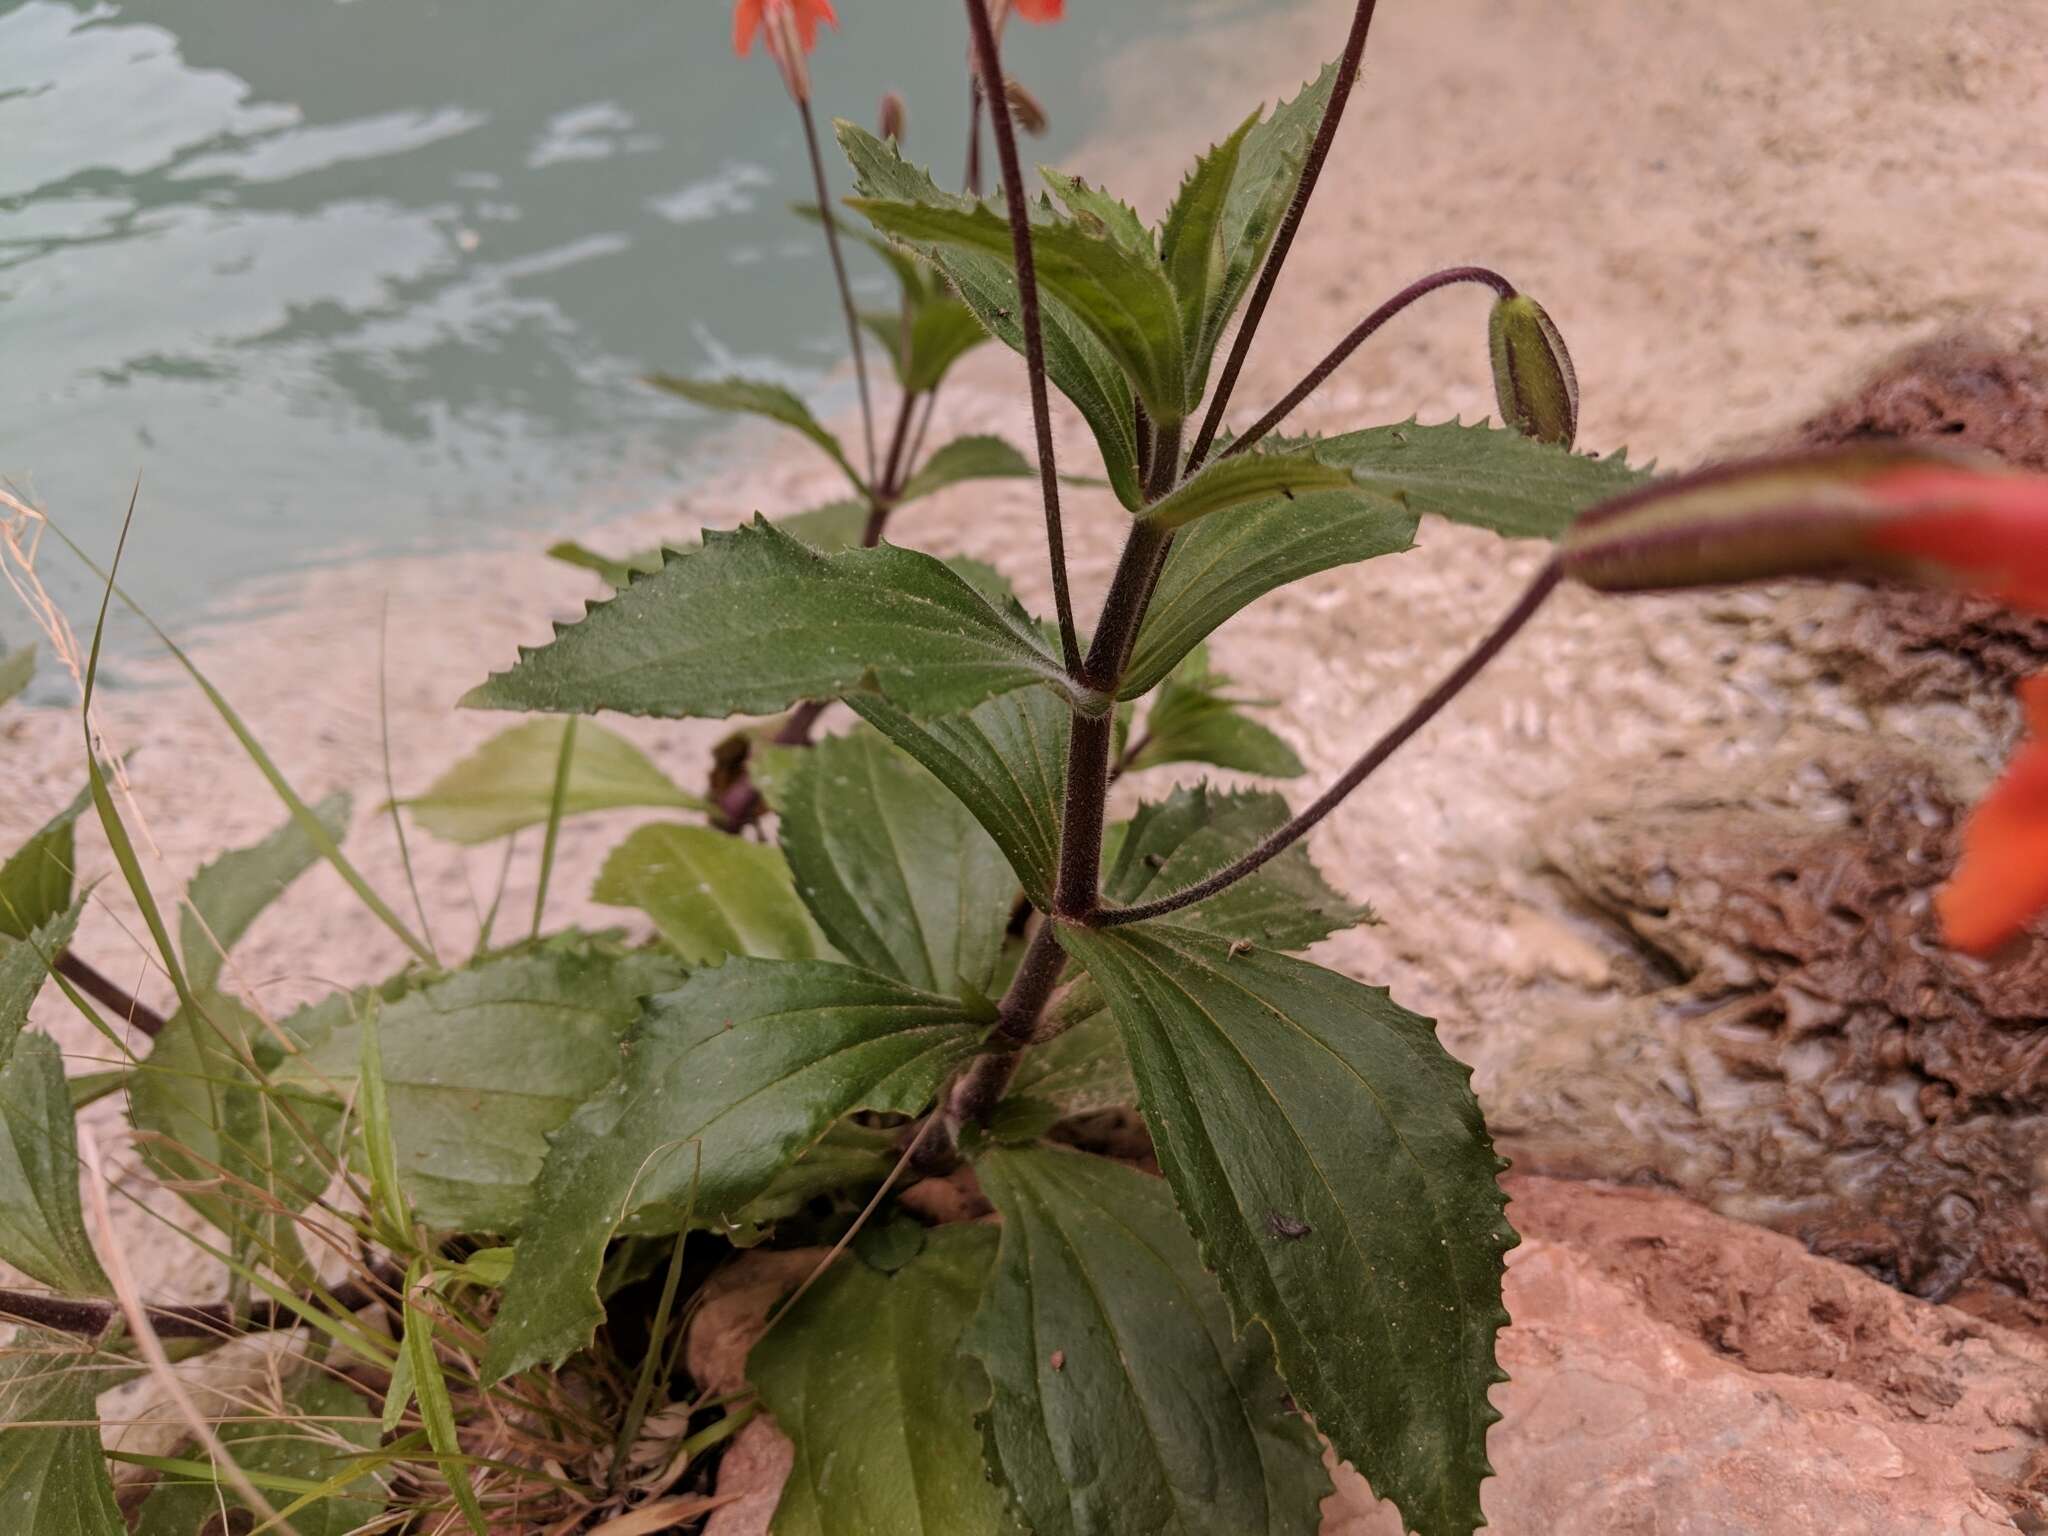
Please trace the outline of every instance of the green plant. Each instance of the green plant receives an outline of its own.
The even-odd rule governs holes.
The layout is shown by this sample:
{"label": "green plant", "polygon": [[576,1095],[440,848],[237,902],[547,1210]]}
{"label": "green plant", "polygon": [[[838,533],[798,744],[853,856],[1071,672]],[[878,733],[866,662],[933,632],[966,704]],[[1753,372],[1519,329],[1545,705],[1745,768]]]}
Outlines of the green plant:
{"label": "green plant", "polygon": [[[1199,161],[1156,230],[1103,189],[1048,171],[1049,198],[1027,200],[1007,113],[991,114],[1005,203],[948,195],[880,138],[839,125],[859,194],[848,205],[918,263],[904,279],[969,310],[1028,364],[1056,614],[1045,625],[988,575],[884,543],[824,550],[763,518],[642,566],[611,597],[468,697],[477,707],[674,717],[769,713],[841,699],[862,724],[764,765],[781,853],[678,827],[634,835],[608,866],[599,893],[642,903],[699,970],[648,1007],[619,1078],[552,1137],[484,1360],[487,1377],[558,1363],[586,1348],[606,1314],[598,1289],[610,1243],[742,1213],[845,1118],[906,1117],[904,1156],[928,1173],[968,1162],[1004,1219],[1002,1235],[908,1232],[833,1269],[777,1322],[755,1359],[762,1400],[799,1444],[783,1529],[882,1530],[877,1503],[903,1469],[870,1434],[929,1447],[908,1529],[1308,1529],[1324,1483],[1314,1439],[1282,1404],[1288,1394],[1420,1531],[1476,1526],[1503,1254],[1512,1241],[1476,1101],[1428,1024],[1374,990],[1289,955],[1366,916],[1316,874],[1298,840],[1527,621],[1556,572],[1379,748],[1298,817],[1273,793],[1184,787],[1111,824],[1105,794],[1115,773],[1185,759],[1290,773],[1294,755],[1226,702],[1200,648],[1215,627],[1262,593],[1317,570],[1406,549],[1425,510],[1512,535],[1552,535],[1639,476],[1620,461],[1572,454],[1576,390],[1549,318],[1495,273],[1464,267],[1420,281],[1350,333],[1309,381],[1243,434],[1220,437],[1224,410],[1356,73],[1372,7],[1365,5],[1341,60],[1273,114],[1255,113]],[[1458,280],[1495,289],[1495,374],[1516,429],[1408,423],[1304,441],[1271,435],[1285,413],[1400,307]],[[1130,529],[1103,611],[1084,642],[1067,587],[1048,395],[1056,386],[1085,417]],[[1043,1140],[1070,1108],[1134,1082],[1167,1182]],[[994,27],[968,5],[983,99],[1000,89]],[[920,1340],[892,1394],[858,1361],[864,1349],[902,1352],[912,1330]],[[730,382],[698,397],[728,405],[769,398]],[[1248,302],[1214,390],[1211,363]],[[962,1351],[989,1385],[963,1381]]]}
{"label": "green plant", "polygon": [[[535,712],[406,800],[386,785],[394,827],[481,845],[541,828],[540,884],[527,933],[445,957],[415,891],[416,930],[347,860],[345,796],[308,805],[213,684],[172,647],[286,808],[277,833],[200,871],[170,922],[151,890],[89,730],[85,790],[0,867],[0,1255],[44,1288],[0,1294],[25,1329],[0,1364],[0,1481],[32,1536],[124,1529],[91,1411],[96,1391],[253,1331],[293,1331],[278,1371],[171,1456],[111,1455],[153,1475],[134,1529],[173,1536],[236,1504],[263,1530],[653,1531],[705,1513],[715,1450],[765,1409],[796,1444],[777,1532],[1309,1532],[1327,1485],[1318,1433],[1426,1536],[1478,1526],[1509,1225],[1479,1104],[1427,1019],[1297,953],[1373,914],[1324,880],[1300,840],[1474,678],[1567,577],[1610,591],[1846,569],[1949,577],[2048,607],[2043,483],[1893,449],[1725,469],[1648,486],[1623,460],[1574,453],[1578,389],[1557,327],[1503,277],[1473,266],[1428,275],[1370,314],[1251,428],[1225,437],[1222,419],[1359,69],[1374,5],[1358,5],[1342,56],[1291,101],[1251,116],[1199,159],[1156,229],[1104,190],[1046,171],[1050,197],[1027,199],[990,11],[966,0],[978,105],[989,105],[1003,201],[946,194],[884,139],[839,125],[865,217],[903,290],[900,313],[867,321],[898,363],[899,413],[878,467],[869,425],[862,470],[795,397],[761,382],[664,383],[704,404],[765,414],[817,442],[849,478],[856,500],[619,563],[571,549],[617,590],[468,701]],[[1206,641],[1234,612],[1294,579],[1410,548],[1422,514],[1564,545],[1487,637],[1319,796],[1297,812],[1274,790],[1155,784],[1127,820],[1108,817],[1110,783],[1181,762],[1293,778],[1303,765],[1210,664]],[[1278,423],[1393,314],[1458,281],[1494,289],[1489,349],[1504,426],[1402,423],[1306,440],[1275,437]],[[323,860],[415,957],[403,972],[271,1020],[236,983],[233,948],[280,889]],[[148,1167],[208,1224],[228,1295],[207,1306],[150,1305],[123,1278],[99,1180],[78,1200],[76,1107],[119,1090]],[[883,543],[889,512],[923,490],[995,473],[1039,477],[1055,614],[1030,615],[996,571]],[[750,1393],[717,1398],[680,1372],[681,1339],[709,1275],[759,1246],[823,1250],[749,1357]],[[1087,420],[1127,531],[1102,612],[1084,634],[1067,589],[1050,389]],[[75,822],[92,806],[178,1005],[159,1016],[76,956]],[[944,370],[984,328],[1026,359],[1036,462],[990,439],[960,439],[910,471]],[[548,889],[564,819],[622,807],[665,810],[610,853],[593,895],[644,916],[656,938],[546,928]],[[1958,879],[1953,931],[1987,948],[2048,898],[2048,772],[2036,748],[1990,804],[2032,862],[2018,899]],[[787,717],[729,743],[707,802],[587,713]],[[104,1070],[71,1078],[27,1012],[48,979],[109,1043]],[[1001,1223],[928,1223],[897,1195],[909,1173],[974,1180]],[[809,129],[806,0],[750,0]],[[1164,1178],[1080,1134],[1088,1114],[1137,1106]],[[834,218],[824,221],[859,357]],[[0,656],[0,703],[28,669]],[[855,722],[819,736],[833,701]]]}

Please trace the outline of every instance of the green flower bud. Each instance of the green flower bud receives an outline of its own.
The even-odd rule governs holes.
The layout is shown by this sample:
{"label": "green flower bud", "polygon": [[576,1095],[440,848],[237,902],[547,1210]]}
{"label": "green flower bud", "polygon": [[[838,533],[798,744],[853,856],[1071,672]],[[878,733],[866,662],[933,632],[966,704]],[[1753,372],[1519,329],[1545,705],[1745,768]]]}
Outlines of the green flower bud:
{"label": "green flower bud", "polygon": [[1543,308],[1528,296],[1519,294],[1497,301],[1490,316],[1489,337],[1497,400],[1504,423],[1536,440],[1569,448],[1576,437],[1579,397],[1575,372],[1563,338]]}

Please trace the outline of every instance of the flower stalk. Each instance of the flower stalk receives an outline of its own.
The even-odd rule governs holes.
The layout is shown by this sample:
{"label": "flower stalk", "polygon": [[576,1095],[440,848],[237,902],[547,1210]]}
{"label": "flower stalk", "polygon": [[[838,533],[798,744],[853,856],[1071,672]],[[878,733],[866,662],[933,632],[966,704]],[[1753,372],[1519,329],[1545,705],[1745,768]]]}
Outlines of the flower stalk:
{"label": "flower stalk", "polygon": [[1329,100],[1288,205],[1251,295],[1228,357],[1189,455],[1187,474],[1205,462],[1277,281],[1329,153],[1362,62],[1377,0],[1358,0]]}
{"label": "flower stalk", "polygon": [[1052,435],[1039,294],[1019,157],[1005,89],[996,31],[985,0],[964,0],[973,36],[977,71],[996,146],[1013,249],[1037,451],[1056,610],[1064,662],[1071,676],[1081,678],[1081,658],[1071,603],[1061,517],[1058,476]]}
{"label": "flower stalk", "polygon": [[1380,305],[1349,331],[1314,368],[1253,426],[1233,440],[1219,457],[1231,457],[1254,446],[1329,378],[1365,341],[1401,312],[1426,295],[1457,284],[1474,283],[1490,287],[1502,300],[1515,298],[1516,290],[1507,279],[1485,267],[1467,265],[1443,269],[1413,282]]}
{"label": "flower stalk", "polygon": [[1309,806],[1235,862],[1198,883],[1149,902],[1122,908],[1098,908],[1085,919],[1093,927],[1112,927],[1165,916],[1198,903],[1240,881],[1300,840],[1462,692],[1537,614],[1562,580],[1562,570],[1555,559],[1548,561],[1511,609],[1455,668]]}

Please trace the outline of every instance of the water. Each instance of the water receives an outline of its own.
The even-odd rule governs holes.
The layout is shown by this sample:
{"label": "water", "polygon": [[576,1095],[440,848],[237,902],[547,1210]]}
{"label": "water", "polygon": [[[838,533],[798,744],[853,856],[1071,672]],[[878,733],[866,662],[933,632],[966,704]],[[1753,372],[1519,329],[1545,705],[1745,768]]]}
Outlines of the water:
{"label": "water", "polygon": [[[373,552],[472,545],[510,528],[579,526],[649,501],[687,476],[710,421],[637,383],[646,369],[775,376],[832,410],[846,402],[843,334],[816,233],[786,211],[811,190],[796,117],[765,57],[732,58],[727,5],[716,0],[155,0],[123,6],[68,0],[0,0],[0,476],[34,494],[92,548],[109,551],[135,475],[144,488],[124,576],[137,597],[172,621],[198,620],[254,576]],[[818,111],[869,123],[886,87],[910,99],[909,152],[956,183],[964,134],[964,19],[943,0],[843,0],[844,31],[825,34],[815,60]],[[1050,106],[1054,131],[1031,150],[1054,161],[1089,130],[1116,51],[1148,30],[1240,13],[1272,0],[1078,0],[1063,26],[1009,28],[1007,62]],[[64,561],[47,569],[74,615],[91,607],[90,585]],[[0,610],[0,644],[24,637],[18,616]],[[862,286],[880,298],[888,280],[864,260]]]}

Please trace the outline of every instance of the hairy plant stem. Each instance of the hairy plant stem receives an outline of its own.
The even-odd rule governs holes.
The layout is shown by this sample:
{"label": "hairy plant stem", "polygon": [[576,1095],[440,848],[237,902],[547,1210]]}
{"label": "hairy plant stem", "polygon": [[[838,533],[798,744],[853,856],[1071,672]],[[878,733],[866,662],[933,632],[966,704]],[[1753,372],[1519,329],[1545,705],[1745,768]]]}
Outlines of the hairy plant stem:
{"label": "hairy plant stem", "polygon": [[867,478],[869,485],[875,483],[877,462],[872,405],[861,330],[834,218],[812,112],[807,97],[797,97],[796,102],[801,119],[827,248],[837,285],[852,350],[863,421]]}
{"label": "hairy plant stem", "polygon": [[1358,0],[1331,94],[1290,201],[1263,266],[1190,455],[1186,472],[1191,473],[1205,461],[1236,383],[1329,152],[1361,63],[1377,0]]}
{"label": "hairy plant stem", "polygon": [[[906,456],[903,479],[907,482],[910,466],[917,463],[921,453],[922,446],[935,414],[937,390],[936,386],[924,396],[925,406],[913,433]],[[895,494],[900,495],[903,485],[899,484],[893,488]]]}
{"label": "hairy plant stem", "polygon": [[1252,427],[1234,439],[1219,457],[1226,458],[1247,450],[1259,441],[1329,377],[1362,344],[1391,319],[1419,299],[1439,289],[1462,283],[1477,283],[1491,288],[1503,300],[1517,296],[1514,286],[1499,274],[1479,266],[1460,266],[1441,270],[1415,281],[1383,303],[1351,330],[1310,372]]}
{"label": "hairy plant stem", "polygon": [[1561,580],[1561,568],[1553,558],[1543,568],[1508,613],[1451,672],[1394,727],[1382,737],[1315,802],[1234,863],[1198,883],[1158,899],[1130,907],[1097,909],[1081,920],[1093,927],[1111,927],[1163,916],[1198,903],[1236,883],[1291,846],[1329,814],[1372,773],[1455,698],[1494,659],[1539,610]]}
{"label": "hairy plant stem", "polygon": [[[989,1049],[960,1075],[948,1095],[939,1136],[928,1138],[922,1149],[922,1166],[945,1167],[954,1157],[960,1125],[987,1124],[1013,1079],[1023,1050],[1039,1040],[1040,1020],[1064,970],[1065,956],[1057,941],[1058,924],[1070,916],[1086,920],[1100,905],[1100,866],[1107,788],[1129,759],[1111,763],[1115,710],[1113,705],[1100,714],[1072,713],[1059,859],[1052,913],[1042,917],[998,1010],[998,1022]],[[1092,686],[1112,695],[1128,661],[1170,533],[1135,519],[1108,591],[1082,675]],[[1152,428],[1148,502],[1170,491],[1178,458],[1180,422]]]}
{"label": "hairy plant stem", "polygon": [[1042,1012],[1053,994],[1065,964],[1065,955],[1058,942],[1056,921],[1045,918],[1038,925],[1008,989],[998,1006],[998,1019],[993,1038],[999,1048],[961,1078],[949,1100],[958,1123],[986,1122],[1013,1074],[1023,1048],[1034,1041]]}
{"label": "hairy plant stem", "polygon": [[1015,263],[1019,301],[1044,506],[1053,589],[1064,663],[1071,676],[1081,677],[1081,658],[1072,610],[1061,521],[1058,479],[1052,434],[1040,307],[1025,190],[995,32],[984,0],[965,0],[984,99],[996,144]]}
{"label": "hairy plant stem", "polygon": [[89,963],[67,949],[55,962],[56,971],[73,982],[87,995],[116,1013],[145,1035],[154,1038],[167,1026],[164,1017],[138,1000]]}
{"label": "hairy plant stem", "polygon": [[869,497],[871,518],[875,526],[875,535],[879,537],[879,526],[900,496],[909,468],[905,453],[918,396],[905,390],[902,395],[888,448],[884,459],[882,476],[877,488]]}
{"label": "hairy plant stem", "polygon": [[[1111,753],[1115,719],[1114,696],[1128,661],[1171,534],[1145,519],[1134,519],[1105,599],[1082,673],[1082,682],[1113,700],[1099,716],[1074,711],[1070,732],[1058,870],[1053,901],[1054,916],[1084,920],[1098,906],[1105,799],[1111,778]],[[1144,490],[1148,504],[1170,490],[1178,462],[1179,422],[1154,426],[1151,456],[1152,474]]]}
{"label": "hairy plant stem", "polygon": [[1059,982],[1067,957],[1057,941],[1057,919],[1041,918],[998,1008],[997,1022],[985,1049],[956,1077],[941,1108],[920,1127],[913,1142],[916,1166],[923,1172],[944,1172],[958,1159],[958,1133],[965,1124],[988,1125],[1013,1080],[1025,1048],[1035,1040],[1038,1023]]}

